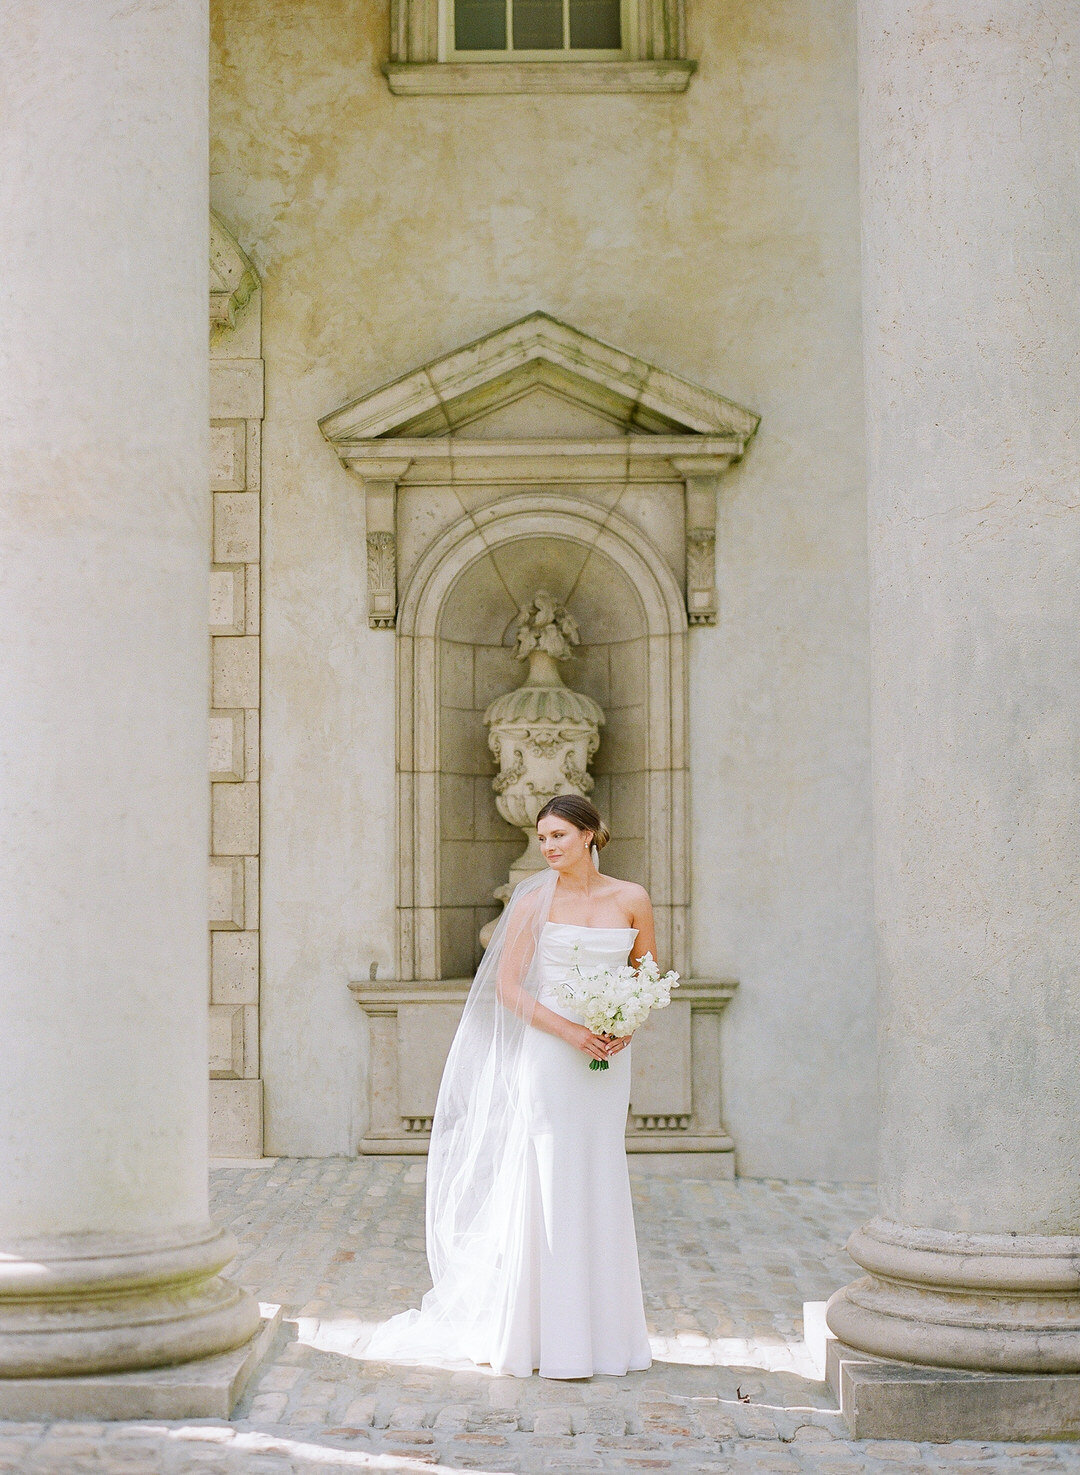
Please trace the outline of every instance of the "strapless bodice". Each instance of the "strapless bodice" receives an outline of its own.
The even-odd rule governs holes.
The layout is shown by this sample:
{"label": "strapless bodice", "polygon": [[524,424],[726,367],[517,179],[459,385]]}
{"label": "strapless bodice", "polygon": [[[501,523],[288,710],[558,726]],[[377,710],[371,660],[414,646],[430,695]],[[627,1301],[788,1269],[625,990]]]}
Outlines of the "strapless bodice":
{"label": "strapless bodice", "polygon": [[554,982],[565,978],[575,966],[586,968],[600,967],[617,968],[626,963],[638,929],[630,927],[597,927],[548,922],[543,927],[539,943],[540,965],[537,998],[546,1005],[569,1018],[568,1012],[552,1003]]}

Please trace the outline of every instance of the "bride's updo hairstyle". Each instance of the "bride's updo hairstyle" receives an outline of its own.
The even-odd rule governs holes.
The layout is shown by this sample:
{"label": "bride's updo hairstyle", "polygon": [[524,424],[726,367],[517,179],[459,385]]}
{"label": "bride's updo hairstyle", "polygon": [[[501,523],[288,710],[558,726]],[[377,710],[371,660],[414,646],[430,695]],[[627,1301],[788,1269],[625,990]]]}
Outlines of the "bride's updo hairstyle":
{"label": "bride's updo hairstyle", "polygon": [[597,850],[602,849],[611,838],[609,829],[595,806],[587,799],[575,793],[557,795],[545,803],[537,815],[537,822],[548,816],[556,816],[567,820],[579,830],[591,832]]}

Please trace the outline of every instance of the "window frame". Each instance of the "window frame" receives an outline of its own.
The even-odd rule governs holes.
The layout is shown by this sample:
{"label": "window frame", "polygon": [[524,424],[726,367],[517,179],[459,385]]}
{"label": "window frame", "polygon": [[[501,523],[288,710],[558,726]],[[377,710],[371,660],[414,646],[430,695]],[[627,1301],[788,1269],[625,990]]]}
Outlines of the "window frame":
{"label": "window frame", "polygon": [[381,67],[391,93],[399,97],[537,94],[675,94],[685,92],[698,64],[686,56],[686,0],[624,0],[623,46],[620,55],[606,61],[600,52],[589,50],[546,51],[530,60],[527,53],[508,51],[473,53],[474,59],[451,55],[449,21],[451,10],[446,0],[389,0],[389,55]]}
{"label": "window frame", "polygon": [[637,6],[634,0],[620,0],[620,28],[622,43],[621,48],[569,48],[569,0],[563,0],[563,22],[564,46],[558,49],[536,49],[518,50],[513,48],[512,19],[512,0],[506,0],[507,30],[507,48],[495,50],[459,50],[454,46],[455,24],[455,0],[439,0],[439,25],[438,62],[445,62],[505,64],[527,62],[563,63],[605,61],[627,61],[637,56],[636,33]]}

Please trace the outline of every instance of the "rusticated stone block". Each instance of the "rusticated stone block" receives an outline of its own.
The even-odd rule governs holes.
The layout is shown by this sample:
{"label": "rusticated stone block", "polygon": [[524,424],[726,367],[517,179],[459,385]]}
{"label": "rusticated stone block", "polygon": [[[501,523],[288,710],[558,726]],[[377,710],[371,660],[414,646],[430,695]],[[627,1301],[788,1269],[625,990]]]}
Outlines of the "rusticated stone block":
{"label": "rusticated stone block", "polygon": [[243,856],[257,854],[259,846],[259,786],[254,783],[223,783],[212,785],[212,850],[215,855]]}
{"label": "rusticated stone block", "polygon": [[244,777],[254,780],[259,776],[260,760],[260,715],[258,709],[248,709],[245,714],[244,737]]}
{"label": "rusticated stone block", "polygon": [[216,562],[223,564],[256,562],[259,558],[259,533],[260,497],[256,492],[228,492],[214,494],[214,557]]}
{"label": "rusticated stone block", "polygon": [[232,491],[245,489],[245,450],[247,437],[245,421],[214,422],[211,427],[210,446],[211,488],[215,491]]}
{"label": "rusticated stone block", "polygon": [[210,1082],[210,1151],[212,1156],[231,1157],[261,1157],[263,1148],[262,1083],[258,1079],[242,1080],[217,1079]]}
{"label": "rusticated stone block", "polygon": [[243,1073],[243,1007],[212,1005],[209,1010],[209,1052],[210,1072],[212,1077],[242,1077]]}
{"label": "rusticated stone block", "polygon": [[209,924],[212,929],[242,929],[244,925],[244,864],[242,856],[212,857],[210,861],[209,886]]}
{"label": "rusticated stone block", "polygon": [[243,710],[222,712],[212,711],[209,720],[209,771],[211,779],[217,781],[239,781],[245,777],[245,720]]}
{"label": "rusticated stone block", "polygon": [[230,359],[210,362],[210,402],[212,415],[219,419],[261,419],[263,412],[263,364],[261,359]]}
{"label": "rusticated stone block", "polygon": [[254,636],[260,632],[260,564],[253,562],[245,564],[244,632]]}
{"label": "rusticated stone block", "polygon": [[259,941],[257,932],[242,931],[238,932],[219,932],[211,939],[211,1000],[214,1005],[257,1004],[259,989]]}
{"label": "rusticated stone block", "polygon": [[213,707],[218,708],[249,708],[259,706],[259,639],[256,635],[213,638]]}
{"label": "rusticated stone block", "polygon": [[246,421],[247,437],[246,468],[246,486],[248,490],[259,490],[261,483],[261,423],[257,420]]}
{"label": "rusticated stone block", "polygon": [[243,564],[228,566],[215,566],[211,568],[209,582],[209,626],[212,635],[246,634],[245,572]]}
{"label": "rusticated stone block", "polygon": [[257,930],[259,926],[259,859],[257,855],[246,855],[244,859],[244,892],[245,896],[244,925],[247,930]]}

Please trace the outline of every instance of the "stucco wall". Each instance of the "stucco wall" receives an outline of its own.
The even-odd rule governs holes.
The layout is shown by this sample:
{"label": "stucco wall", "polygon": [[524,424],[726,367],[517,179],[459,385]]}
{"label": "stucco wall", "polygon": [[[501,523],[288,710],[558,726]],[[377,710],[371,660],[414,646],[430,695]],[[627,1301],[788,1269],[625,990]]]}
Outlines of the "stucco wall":
{"label": "stucco wall", "polygon": [[363,519],[357,487],[322,440],[315,421],[354,395],[538,307],[752,408],[764,418],[746,460],[724,479],[719,528],[720,624],[690,632],[696,973],[738,976],[742,987],[725,1020],[726,1116],[744,1173],[799,1177],[872,1176],[874,1083],[865,671],[864,508],[860,404],[853,10],[849,0],[689,0],[689,52],[701,65],[685,96],[392,98],[378,69],[387,52],[387,5],[375,0],[217,0],[213,6],[212,201],[261,272],[267,393],[264,445],[263,1057],[268,1152],[352,1153],[361,1127],[362,1028],[346,981],[392,971],[394,887],[393,635],[367,627]]}

